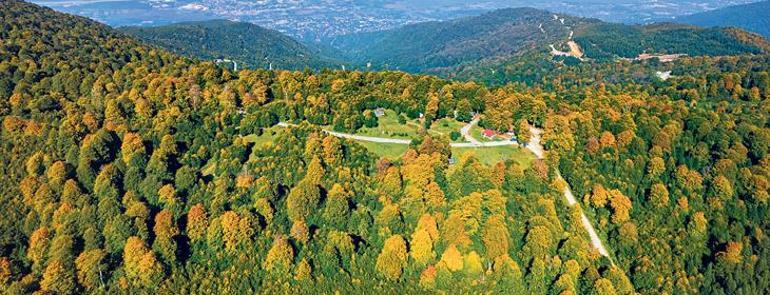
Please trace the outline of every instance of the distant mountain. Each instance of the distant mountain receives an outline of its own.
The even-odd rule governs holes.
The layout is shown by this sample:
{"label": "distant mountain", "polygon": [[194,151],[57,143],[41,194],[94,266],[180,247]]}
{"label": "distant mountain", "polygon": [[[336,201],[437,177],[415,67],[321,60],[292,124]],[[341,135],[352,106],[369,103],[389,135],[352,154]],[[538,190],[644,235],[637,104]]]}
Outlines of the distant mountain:
{"label": "distant mountain", "polygon": [[721,27],[736,27],[760,34],[770,39],[770,1],[764,1],[750,4],[732,6],[701,13],[691,15],[677,18],[677,22],[710,27],[716,26]]}
{"label": "distant mountain", "polygon": [[529,8],[516,8],[499,10],[473,17],[460,18],[452,21],[419,23],[392,30],[343,36],[325,40],[328,44],[346,53],[348,58],[356,62],[363,63],[371,62],[375,68],[388,68],[409,71],[422,71],[453,66],[482,59],[503,56],[512,56],[525,51],[568,39],[572,27],[598,21],[593,20],[554,14],[546,11]]}
{"label": "distant mountain", "polygon": [[662,23],[643,26],[608,23],[596,23],[579,28],[575,31],[574,40],[581,46],[587,58],[602,59],[608,59],[617,57],[628,58],[634,58],[643,53],[656,54],[684,54],[692,56],[716,56],[750,54],[756,54],[767,52],[770,47],[765,39],[750,33],[736,29],[706,28],[669,23]]}
{"label": "distant mountain", "polygon": [[320,55],[320,49],[312,49],[281,33],[249,23],[224,20],[211,20],[207,21],[188,22],[156,27],[126,27],[120,28],[123,32],[137,37],[150,43],[180,54],[206,60],[222,58],[233,60],[246,67],[253,68],[269,68],[272,63],[272,68],[288,69],[321,68],[337,67],[340,63]]}
{"label": "distant mountain", "polygon": [[663,23],[644,26],[606,23],[599,20],[576,17],[531,8],[500,9],[480,16],[462,18],[450,21],[418,23],[391,30],[342,36],[325,40],[326,43],[344,52],[348,59],[359,64],[371,63],[374,69],[388,68],[414,72],[446,73],[457,67],[478,64],[491,64],[495,61],[503,61],[535,51],[592,59],[636,58],[643,53],[653,54],[722,55],[755,54],[770,51],[767,41],[758,36],[735,29],[699,28],[693,26]]}

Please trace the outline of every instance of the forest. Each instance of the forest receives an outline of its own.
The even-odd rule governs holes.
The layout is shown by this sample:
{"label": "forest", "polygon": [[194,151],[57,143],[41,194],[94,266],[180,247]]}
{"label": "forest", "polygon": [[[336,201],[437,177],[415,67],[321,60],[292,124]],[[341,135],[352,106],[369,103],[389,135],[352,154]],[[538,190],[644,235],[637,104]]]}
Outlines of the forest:
{"label": "forest", "polygon": [[[145,44],[104,25],[17,0],[0,1],[0,119],[0,290],[7,294],[146,293],[364,293],[645,294],[761,294],[770,292],[770,209],[770,63],[765,55],[685,57],[662,66],[653,61],[541,68],[536,72],[510,67],[511,73],[529,71],[533,78],[495,86],[399,72],[231,70],[213,63],[194,60]],[[371,110],[389,109],[408,119],[420,119],[425,126],[444,118],[468,121],[470,113],[480,114],[482,127],[501,132],[514,130],[522,142],[528,142],[530,125],[541,129],[545,156],[525,166],[511,159],[487,166],[472,153],[453,155],[449,138],[422,131],[398,159],[381,158],[355,141],[334,136],[323,128],[349,133],[378,123]],[[592,246],[580,213],[585,212],[609,252],[606,257]],[[271,131],[281,122],[291,123],[268,142],[256,143],[248,139]],[[673,76],[666,80],[647,78],[651,67],[667,67]],[[570,206],[561,193],[570,186],[579,203]]]}

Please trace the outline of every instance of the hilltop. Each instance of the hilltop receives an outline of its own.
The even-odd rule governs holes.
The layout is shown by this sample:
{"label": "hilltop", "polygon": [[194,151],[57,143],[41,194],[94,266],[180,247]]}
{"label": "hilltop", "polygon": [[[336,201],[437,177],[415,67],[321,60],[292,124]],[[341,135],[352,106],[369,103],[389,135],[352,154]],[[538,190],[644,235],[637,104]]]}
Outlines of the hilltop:
{"label": "hilltop", "polygon": [[274,69],[336,68],[342,64],[319,54],[318,50],[314,50],[287,36],[277,31],[267,29],[251,23],[222,20],[186,22],[155,27],[122,27],[121,31],[176,53],[205,60],[224,58],[234,60],[248,68],[268,68],[272,65]]}

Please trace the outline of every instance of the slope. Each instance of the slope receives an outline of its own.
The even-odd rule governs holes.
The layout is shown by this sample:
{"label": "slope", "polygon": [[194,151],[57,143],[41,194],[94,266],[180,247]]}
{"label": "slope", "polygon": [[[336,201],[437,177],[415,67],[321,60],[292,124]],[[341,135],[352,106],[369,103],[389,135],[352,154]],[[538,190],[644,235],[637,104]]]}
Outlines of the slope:
{"label": "slope", "polygon": [[318,50],[311,49],[291,38],[276,31],[268,29],[249,23],[224,20],[213,20],[211,21],[186,22],[157,27],[123,27],[122,31],[179,54],[206,60],[221,58],[234,60],[250,68],[269,68],[272,63],[272,68],[293,69],[335,67],[338,63],[317,54]]}
{"label": "slope", "polygon": [[462,18],[450,21],[419,23],[392,30],[343,36],[325,41],[346,53],[351,60],[361,63],[372,62],[376,68],[390,67],[408,71],[421,71],[452,66],[485,58],[516,55],[518,53],[568,38],[571,26],[594,21],[590,20],[553,14],[546,11],[529,8],[516,8],[499,10],[473,17]]}
{"label": "slope", "polygon": [[479,63],[487,65],[506,61],[518,57],[531,55],[534,51],[551,52],[555,55],[575,55],[590,59],[610,60],[616,58],[634,58],[643,53],[657,54],[718,55],[754,54],[766,52],[768,47],[766,40],[745,32],[733,29],[706,29],[690,26],[670,24],[655,24],[643,26],[606,23],[598,20],[568,16],[530,8],[501,9],[481,15],[442,22],[431,22],[415,24],[392,30],[344,36],[324,41],[345,53],[349,59],[360,64],[371,63],[374,68],[392,68],[411,72],[452,73],[459,66],[474,66]]}
{"label": "slope", "polygon": [[763,1],[761,2],[731,6],[701,13],[680,17],[675,20],[678,22],[700,26],[713,27],[737,27],[742,29],[760,34],[767,38],[770,37],[770,1]]}

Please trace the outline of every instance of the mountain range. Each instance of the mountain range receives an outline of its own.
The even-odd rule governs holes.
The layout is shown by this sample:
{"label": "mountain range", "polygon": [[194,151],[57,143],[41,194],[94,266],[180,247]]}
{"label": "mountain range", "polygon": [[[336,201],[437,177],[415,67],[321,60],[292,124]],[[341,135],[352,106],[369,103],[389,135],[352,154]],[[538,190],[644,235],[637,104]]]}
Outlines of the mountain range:
{"label": "mountain range", "polygon": [[628,25],[555,13],[531,8],[515,8],[498,10],[471,17],[465,17],[447,21],[423,22],[389,30],[353,34],[322,39],[321,42],[300,42],[278,32],[248,23],[218,20],[212,21],[189,22],[151,28],[139,27],[126,27],[122,31],[174,52],[203,59],[229,58],[252,68],[275,68],[291,69],[340,67],[346,63],[359,68],[404,70],[408,72],[441,74],[448,77],[460,67],[495,67],[497,63],[539,52],[562,58],[574,58],[582,60],[613,60],[619,58],[633,59],[661,55],[719,56],[724,55],[757,54],[770,51],[769,42],[755,34],[731,28],[704,28],[688,25],[665,23],[646,25]]}
{"label": "mountain range", "polygon": [[496,60],[512,58],[533,51],[550,51],[555,55],[604,60],[619,58],[636,58],[643,54],[658,55],[662,54],[703,55],[720,55],[755,54],[767,52],[769,47],[767,41],[750,33],[733,29],[705,28],[667,23],[647,25],[630,25],[604,22],[596,19],[582,18],[529,8],[499,10],[472,17],[462,18],[450,21],[419,23],[391,30],[342,36],[325,40],[330,45],[345,53],[347,59],[360,63],[370,63],[375,68],[386,68],[403,70],[411,72],[433,72],[490,59]]}
{"label": "mountain range", "polygon": [[722,27],[736,27],[760,34],[767,38],[770,38],[770,1],[763,1],[761,2],[732,6],[701,13],[676,18],[677,22],[685,23],[694,25],[711,27],[715,26]]}

